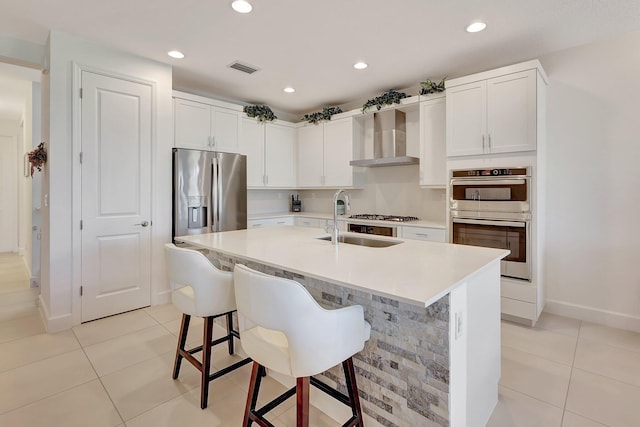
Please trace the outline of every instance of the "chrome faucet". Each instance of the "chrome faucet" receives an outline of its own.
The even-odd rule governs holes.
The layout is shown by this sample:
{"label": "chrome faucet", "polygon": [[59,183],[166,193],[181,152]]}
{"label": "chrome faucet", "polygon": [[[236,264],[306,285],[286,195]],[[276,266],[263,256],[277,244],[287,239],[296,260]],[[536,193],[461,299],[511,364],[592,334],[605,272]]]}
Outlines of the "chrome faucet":
{"label": "chrome faucet", "polygon": [[331,241],[333,245],[338,245],[339,235],[339,231],[337,217],[337,202],[340,196],[340,194],[344,194],[345,208],[345,212],[348,212],[350,209],[350,199],[348,193],[344,189],[340,189],[334,194],[333,201],[333,229],[331,237]]}

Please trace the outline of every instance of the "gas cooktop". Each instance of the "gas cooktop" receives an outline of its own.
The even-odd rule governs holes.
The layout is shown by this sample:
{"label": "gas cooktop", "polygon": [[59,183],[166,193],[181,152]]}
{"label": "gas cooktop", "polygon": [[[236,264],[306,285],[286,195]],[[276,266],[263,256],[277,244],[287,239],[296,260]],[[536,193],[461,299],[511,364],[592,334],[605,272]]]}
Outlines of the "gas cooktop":
{"label": "gas cooktop", "polygon": [[348,218],[352,219],[373,220],[401,222],[415,221],[420,219],[419,218],[411,216],[386,215],[377,214],[359,214],[355,215],[352,215]]}

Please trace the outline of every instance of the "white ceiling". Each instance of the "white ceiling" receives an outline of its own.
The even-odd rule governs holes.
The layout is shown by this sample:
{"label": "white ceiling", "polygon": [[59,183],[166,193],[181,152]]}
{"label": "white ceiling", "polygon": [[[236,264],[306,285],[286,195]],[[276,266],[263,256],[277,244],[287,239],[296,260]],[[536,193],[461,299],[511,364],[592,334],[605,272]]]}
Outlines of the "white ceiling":
{"label": "white ceiling", "polygon": [[[58,30],[156,60],[174,65],[174,88],[251,103],[266,103],[274,109],[299,115],[318,110],[322,107],[370,98],[390,89],[414,88],[414,95],[421,80],[454,77],[530,59],[555,51],[612,37],[618,34],[640,29],[640,0],[344,0],[252,0],[253,12],[244,16],[230,9],[231,0],[55,0],[0,0],[7,5],[1,6],[0,27],[3,32],[17,38],[41,44],[45,43],[49,30]],[[227,68],[236,59],[260,68],[259,72],[249,75]],[[465,33],[465,27],[474,20],[484,20],[488,26],[485,31],[475,34]],[[172,49],[182,50],[187,58],[174,61],[165,54]],[[367,61],[369,68],[361,72],[351,67],[358,60]],[[287,95],[281,89],[290,85],[297,90]]]}

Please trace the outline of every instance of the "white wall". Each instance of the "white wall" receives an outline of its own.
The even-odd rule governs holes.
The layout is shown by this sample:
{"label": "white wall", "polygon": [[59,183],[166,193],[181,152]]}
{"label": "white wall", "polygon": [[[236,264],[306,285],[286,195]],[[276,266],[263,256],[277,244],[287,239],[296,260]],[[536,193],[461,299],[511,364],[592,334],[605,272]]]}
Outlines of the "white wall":
{"label": "white wall", "polygon": [[[364,189],[347,189],[351,199],[351,208],[353,213],[371,213],[416,216],[424,220],[430,220],[445,223],[445,190],[423,189],[419,187],[419,166],[391,166],[391,167],[367,168]],[[287,191],[281,190],[249,190],[248,195],[248,214],[288,212],[290,208],[290,198],[292,194],[300,195],[303,212],[310,212],[331,213],[333,196],[336,190],[314,190]]]}
{"label": "white wall", "polygon": [[17,164],[18,154],[17,143],[18,139],[19,121],[14,120],[0,119],[0,252],[17,252],[18,248],[18,235],[17,231],[18,217],[17,200],[18,202],[18,182],[17,178],[18,172]]}
{"label": "white wall", "polygon": [[33,277],[33,267],[32,256],[33,252],[32,239],[32,176],[25,176],[25,164],[24,159],[26,154],[32,150],[33,114],[33,103],[31,90],[32,82],[24,82],[26,87],[25,105],[22,116],[19,139],[19,147],[17,175],[19,192],[18,199],[18,224],[19,228],[18,247],[19,252],[23,257],[29,276]]}
{"label": "white wall", "polygon": [[549,78],[547,113],[548,123],[547,171],[547,311],[619,327],[640,331],[640,228],[637,217],[640,210],[640,63],[640,32],[635,32],[607,41],[571,49],[540,57],[541,62]]}
{"label": "white wall", "polygon": [[[351,205],[353,213],[373,213],[399,215],[416,216],[424,220],[438,221],[444,224],[446,215],[444,195],[445,190],[422,189],[419,185],[419,166],[391,166],[366,169],[366,179],[364,188],[360,190],[347,190],[351,196]],[[306,190],[300,192],[303,203],[303,210],[318,212],[332,212],[332,200],[335,190]]]}
{"label": "white wall", "polygon": [[80,321],[80,299],[78,290],[80,285],[80,255],[79,224],[74,224],[72,219],[79,209],[79,200],[71,195],[79,191],[79,178],[73,175],[75,153],[79,152],[79,141],[73,141],[74,112],[72,108],[72,97],[77,96],[79,88],[74,87],[73,74],[74,65],[102,70],[111,74],[129,76],[154,82],[156,89],[154,95],[153,163],[152,248],[152,303],[168,301],[168,287],[164,264],[163,244],[171,240],[171,149],[173,142],[172,96],[171,67],[95,44],[72,36],[54,31],[50,35],[47,48],[50,67],[42,82],[43,98],[43,138],[47,144],[49,158],[42,184],[49,203],[42,208],[43,223],[41,296],[44,315],[49,330],[65,329]]}
{"label": "white wall", "polygon": [[[40,212],[42,204],[42,193],[41,188],[42,174],[38,173],[31,177],[31,195],[32,197],[30,206],[31,212],[32,226],[37,228],[30,233],[32,254],[31,257],[31,276],[39,285],[40,281],[40,251],[41,223]],[[31,122],[31,149],[36,148],[41,141],[41,84],[38,82],[32,82],[32,88],[31,105],[32,109]]]}

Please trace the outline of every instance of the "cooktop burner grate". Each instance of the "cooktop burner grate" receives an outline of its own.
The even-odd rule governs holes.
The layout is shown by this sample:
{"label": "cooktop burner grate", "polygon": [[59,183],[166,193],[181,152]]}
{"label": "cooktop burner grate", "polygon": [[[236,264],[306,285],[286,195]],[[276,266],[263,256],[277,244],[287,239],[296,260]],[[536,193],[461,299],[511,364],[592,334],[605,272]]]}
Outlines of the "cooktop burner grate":
{"label": "cooktop burner grate", "polygon": [[377,214],[356,214],[349,217],[351,219],[376,220],[386,221],[403,222],[414,221],[419,220],[419,218],[412,216],[385,215]]}

